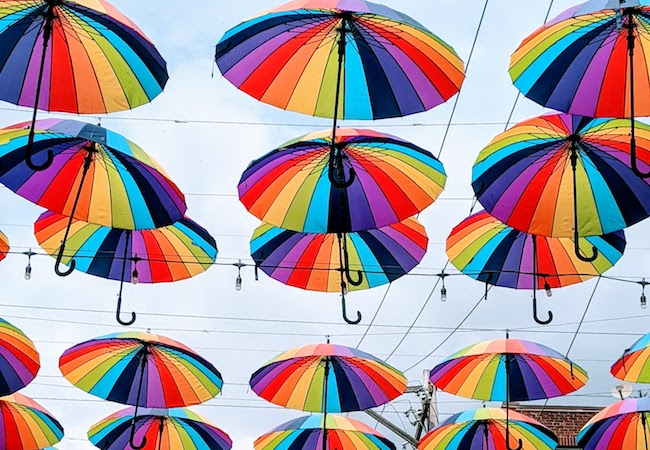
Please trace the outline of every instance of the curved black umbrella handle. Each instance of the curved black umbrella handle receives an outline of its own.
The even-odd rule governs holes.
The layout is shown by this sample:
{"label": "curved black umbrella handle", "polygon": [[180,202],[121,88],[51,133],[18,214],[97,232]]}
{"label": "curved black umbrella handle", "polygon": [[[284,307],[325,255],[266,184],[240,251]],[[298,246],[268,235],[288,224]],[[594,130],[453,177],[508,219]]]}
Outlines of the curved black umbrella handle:
{"label": "curved black umbrella handle", "polygon": [[330,158],[329,165],[328,176],[330,181],[332,185],[340,189],[346,189],[351,186],[354,182],[356,178],[356,174],[354,168],[350,166],[349,173],[349,177],[346,181],[344,178],[343,168],[341,166],[341,176],[343,179],[342,181],[338,179],[334,174],[335,169],[333,158]]}
{"label": "curved black umbrella handle", "polygon": [[344,295],[345,288],[345,284],[343,281],[341,284],[342,291],[341,295],[342,303],[342,316],[346,323],[354,325],[360,323],[362,319],[362,314],[358,311],[356,312],[357,316],[358,317],[354,320],[349,319],[347,315],[347,311],[345,293]]}
{"label": "curved black umbrella handle", "polygon": [[28,144],[26,148],[26,153],[25,157],[27,166],[34,171],[43,171],[47,169],[52,165],[54,157],[52,150],[47,150],[47,158],[46,162],[40,165],[35,164],[32,159],[34,155],[33,150],[34,139],[34,135],[35,119],[31,126],[29,137]]}
{"label": "curved black umbrella handle", "polygon": [[509,433],[507,433],[506,442],[506,443],[508,450],[522,450],[523,446],[523,442],[521,438],[519,439],[518,440],[518,446],[514,448],[510,447],[509,437]]}
{"label": "curved black umbrella handle", "polygon": [[552,322],[553,318],[553,313],[552,311],[548,311],[548,318],[544,320],[541,320],[538,316],[538,308],[536,295],[533,295],[533,317],[536,323],[540,324],[541,325],[546,325]]}
{"label": "curved black umbrella handle", "polygon": [[342,240],[343,252],[344,265],[343,269],[345,273],[346,278],[349,283],[354,286],[360,286],[363,282],[364,278],[361,270],[357,270],[357,274],[358,276],[356,280],[352,278],[349,263],[349,257],[347,249],[347,236],[343,235],[343,236],[339,235],[339,239]]}
{"label": "curved black umbrella handle", "polygon": [[577,230],[574,233],[574,247],[576,256],[581,260],[585,262],[591,262],[595,261],[598,257],[599,253],[596,247],[592,245],[592,256],[585,256],[581,250],[579,246],[579,236]]}
{"label": "curved black umbrella handle", "polygon": [[65,244],[62,244],[57,255],[56,261],[54,269],[57,275],[63,277],[70,275],[74,270],[76,266],[76,263],[74,259],[70,259],[69,268],[64,271],[60,269],[62,263],[62,259],[65,248]]}
{"label": "curved black umbrella handle", "polygon": [[146,436],[143,436],[142,441],[140,444],[135,444],[134,439],[135,441],[136,425],[135,416],[133,422],[132,420],[131,432],[129,440],[129,444],[134,450],[138,450],[142,449],[146,446],[146,442],[147,442]]}
{"label": "curved black umbrella handle", "polygon": [[129,326],[133,324],[136,320],[136,316],[135,312],[131,312],[131,319],[127,321],[122,320],[121,317],[122,294],[122,285],[120,288],[120,292],[118,296],[116,312],[116,319],[118,323],[124,326]]}

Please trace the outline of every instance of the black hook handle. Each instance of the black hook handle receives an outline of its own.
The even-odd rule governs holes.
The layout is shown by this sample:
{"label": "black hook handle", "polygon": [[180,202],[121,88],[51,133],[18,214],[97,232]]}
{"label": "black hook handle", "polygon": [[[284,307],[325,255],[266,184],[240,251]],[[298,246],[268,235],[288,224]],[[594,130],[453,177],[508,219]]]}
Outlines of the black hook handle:
{"label": "black hook handle", "polygon": [[548,319],[542,320],[538,317],[537,299],[535,295],[533,297],[533,317],[536,323],[540,324],[541,325],[546,325],[552,322],[553,318],[553,313],[552,311],[548,311]]}
{"label": "black hook handle", "polygon": [[354,325],[360,323],[362,319],[362,314],[358,311],[356,312],[357,316],[356,320],[352,320],[347,317],[347,312],[345,295],[344,293],[345,287],[345,283],[342,283],[342,316],[346,323]]}
{"label": "black hook handle", "polygon": [[349,173],[349,179],[345,181],[344,176],[343,170],[341,167],[341,176],[343,179],[343,181],[338,180],[334,173],[335,170],[333,158],[330,158],[329,165],[328,176],[330,181],[332,185],[340,189],[346,189],[352,185],[356,178],[356,174],[354,168],[350,166]]}
{"label": "black hook handle", "polygon": [[595,261],[598,257],[599,253],[596,247],[592,245],[592,255],[588,256],[584,255],[579,246],[579,236],[576,230],[574,238],[574,247],[576,256],[581,260],[585,262],[591,262]]}
{"label": "black hook handle", "polygon": [[[645,173],[640,171],[637,165],[638,159],[636,153],[636,142],[633,136],[630,143],[630,151],[631,165],[632,169],[636,175],[642,178],[650,178],[650,172]],[[634,126],[634,119],[632,119],[632,129]]]}
{"label": "black hook handle", "polygon": [[363,282],[364,278],[361,270],[356,271],[358,276],[356,280],[352,278],[350,269],[349,264],[349,257],[347,249],[347,236],[339,234],[339,239],[342,240],[343,252],[344,265],[343,269],[347,280],[351,285],[356,286],[360,286]]}
{"label": "black hook handle", "polygon": [[34,156],[33,151],[33,138],[30,134],[30,140],[26,149],[26,163],[28,167],[32,170],[37,172],[39,171],[43,171],[47,169],[52,165],[54,157],[52,150],[47,150],[47,161],[41,165],[38,165],[33,162],[32,157]]}
{"label": "black hook handle", "polygon": [[358,277],[357,280],[352,279],[349,267],[347,264],[345,268],[345,272],[346,278],[351,285],[355,286],[359,286],[363,283],[364,279],[363,274],[360,270],[357,270]]}
{"label": "black hook handle", "polygon": [[[508,449],[509,450],[522,450],[523,446],[523,442],[521,438],[517,440],[518,442],[518,446],[514,448],[510,447],[510,445],[509,438],[507,436],[506,440],[506,445]],[[509,433],[506,435],[509,436]]]}
{"label": "black hook handle", "polygon": [[121,317],[122,294],[122,287],[123,281],[121,281],[120,291],[118,296],[116,314],[116,319],[118,323],[124,326],[129,326],[133,324],[136,320],[136,314],[133,312],[131,312],[131,319],[127,321],[122,320]]}
{"label": "black hook handle", "polygon": [[136,429],[136,425],[135,416],[134,419],[132,423],[130,439],[129,440],[129,444],[134,450],[138,450],[142,449],[146,446],[146,442],[147,442],[146,436],[143,436],[141,444],[135,444],[134,440],[135,438]]}
{"label": "black hook handle", "polygon": [[62,244],[57,255],[56,261],[54,269],[57,275],[63,277],[70,275],[74,270],[76,266],[76,263],[74,259],[71,259],[70,261],[68,270],[62,271],[60,268],[65,247],[65,244]]}

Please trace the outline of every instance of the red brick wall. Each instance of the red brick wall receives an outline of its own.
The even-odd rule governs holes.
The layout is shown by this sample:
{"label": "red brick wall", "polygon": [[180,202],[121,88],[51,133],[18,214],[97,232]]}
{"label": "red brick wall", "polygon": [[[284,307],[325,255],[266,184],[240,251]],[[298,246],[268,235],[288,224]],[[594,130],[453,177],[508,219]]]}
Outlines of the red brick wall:
{"label": "red brick wall", "polygon": [[576,441],[576,437],[581,428],[601,409],[599,408],[583,408],[561,407],[548,407],[543,409],[540,407],[528,407],[521,405],[511,405],[511,408],[540,422],[547,427],[557,435],[560,446],[577,447]]}

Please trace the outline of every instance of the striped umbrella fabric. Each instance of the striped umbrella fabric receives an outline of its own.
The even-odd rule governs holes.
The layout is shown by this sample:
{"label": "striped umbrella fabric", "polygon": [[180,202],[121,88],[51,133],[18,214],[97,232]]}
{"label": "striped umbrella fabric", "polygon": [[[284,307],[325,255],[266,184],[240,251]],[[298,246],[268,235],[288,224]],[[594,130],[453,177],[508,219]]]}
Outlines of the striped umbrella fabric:
{"label": "striped umbrella fabric", "polygon": [[[254,450],[310,450],[315,449],[336,450],[346,449],[365,450],[396,450],[395,445],[374,429],[352,418],[329,414],[325,417],[318,415],[311,415],[292,420],[281,425],[258,438],[254,444]],[[323,448],[323,440],[325,436],[326,443]]]}
{"label": "striped umbrella fabric", "polygon": [[[184,345],[167,337],[141,332],[126,332],[99,337],[76,345],[65,351],[59,361],[59,368],[66,379],[79,388],[100,398],[124,404],[149,408],[170,408],[197,405],[213,398],[221,391],[223,381],[220,372],[209,362]],[[142,393],[138,396],[140,384]]]}
{"label": "striped umbrella fabric", "polygon": [[22,330],[0,318],[0,396],[12,394],[25,387],[34,380],[40,368],[40,356],[32,340],[27,337]]}
{"label": "striped umbrella fabric", "polygon": [[345,266],[352,272],[361,271],[364,275],[360,285],[349,284],[348,291],[360,290],[372,288],[389,283],[407,274],[420,263],[427,250],[428,240],[424,227],[413,217],[403,222],[378,229],[345,234],[341,238],[347,240],[346,246],[349,264],[340,265],[343,251],[336,234],[301,233],[263,224],[255,230],[251,242],[251,255],[258,267],[272,278],[285,284],[308,290],[326,292],[338,292],[341,287],[341,269]]}
{"label": "striped umbrella fabric", "polygon": [[[71,216],[76,193],[81,189],[80,201],[73,215],[77,219],[105,226],[124,229],[149,229],[170,225],[183,218],[186,208],[184,196],[180,190],[171,180],[162,167],[138,146],[120,135],[104,128],[75,120],[45,119],[36,122],[36,133],[33,149],[36,160],[41,159],[50,151],[54,154],[53,164],[45,170],[35,172],[27,166],[24,156],[29,134],[29,124],[21,123],[0,130],[0,182],[19,195],[40,206],[63,215]],[[81,174],[86,158],[92,158],[85,182],[80,186]]]}
{"label": "striped umbrella fabric", "polygon": [[[467,347],[453,354],[434,367],[430,374],[431,383],[445,392],[468,398],[487,401],[522,401],[546,399],[566,395],[577,390],[586,384],[588,379],[587,374],[583,369],[564,356],[550,348],[534,342],[516,339],[497,339],[480,342]],[[506,360],[509,360],[509,383],[506,376]],[[509,397],[505,387],[509,384]]]}
{"label": "striped umbrella fabric", "polygon": [[0,261],[1,261],[6,258],[7,254],[8,254],[10,249],[10,245],[8,237],[3,233],[0,230]]}
{"label": "striped umbrella fabric", "polygon": [[406,391],[406,380],[403,373],[374,356],[357,349],[328,343],[308,345],[292,349],[277,356],[255,372],[250,378],[250,386],[256,394],[272,403],[288,408],[314,412],[335,413],[364,410],[385,404],[398,397]]}
{"label": "striped umbrella fabric", "polygon": [[[574,241],[570,238],[553,238],[528,234],[512,229],[483,210],[467,218],[453,229],[446,242],[446,252],[452,264],[459,270],[474,279],[498,286],[517,289],[539,289],[563,287],[582,282],[599,275],[611,268],[622,257],[626,243],[624,233],[620,231],[603,236],[596,236],[580,238],[585,249],[593,245],[598,251],[598,256],[595,261],[587,262],[580,260],[574,252]],[[536,253],[533,249],[533,239],[536,240]],[[533,266],[536,255],[536,271]]]}
{"label": "striped umbrella fabric", "polygon": [[[546,107],[573,114],[594,117],[630,117],[632,112],[630,98],[631,88],[629,73],[633,70],[634,77],[635,115],[650,117],[650,61],[646,56],[650,51],[650,0],[611,1],[597,0],[573,6],[528,36],[513,53],[510,63],[510,75],[516,87],[528,98]],[[633,38],[635,46],[633,68],[630,64],[627,39],[629,26],[633,27]]]}
{"label": "striped umbrella fabric", "polygon": [[60,423],[43,407],[32,399],[19,393],[0,398],[0,450],[37,450],[52,446],[63,438],[64,430]]}
{"label": "striped umbrella fabric", "polygon": [[[232,440],[225,432],[201,416],[186,408],[175,409],[140,409],[135,421],[137,442],[141,442],[144,436],[149,444],[149,448],[160,450],[174,450],[178,449],[189,450],[230,450],[232,446]],[[113,414],[93,425],[88,432],[88,437],[91,443],[102,450],[131,450],[130,442],[131,425],[136,408],[130,407]]]}
{"label": "striped umbrella fabric", "polygon": [[[549,114],[521,122],[494,138],[480,153],[472,170],[472,185],[479,201],[490,214],[515,229],[537,235],[559,237],[574,237],[574,196],[577,202],[578,236],[600,236],[626,228],[650,216],[650,181],[642,179],[630,169],[630,122],[623,119],[594,119],[566,114]],[[650,126],[636,121],[638,165],[644,170],[650,169]],[[576,153],[576,195],[573,194],[572,149]]]}
{"label": "striped umbrella fabric", "polygon": [[611,367],[610,372],[616,378],[635,383],[650,383],[650,334],[646,334],[625,350],[623,354]]}
{"label": "striped umbrella fabric", "polygon": [[[21,106],[34,107],[41,60],[44,55],[43,76],[38,108],[43,110],[83,114],[100,114],[131,109],[149,102],[161,93],[168,79],[165,61],[142,31],[131,21],[105,0],[1,0],[0,5],[0,46],[3,50],[0,54],[0,99]],[[52,28],[45,56],[43,50],[45,26],[48,16],[52,16]]]}
{"label": "striped umbrella fabric", "polygon": [[422,438],[418,445],[418,450],[443,450],[452,449],[475,450],[493,450],[506,448],[506,420],[510,421],[508,425],[511,445],[521,439],[523,450],[554,450],[558,444],[558,440],[554,433],[537,421],[516,411],[510,411],[507,417],[505,409],[484,407],[477,409],[468,410],[453,415],[442,422]]}
{"label": "striped umbrella fabric", "polygon": [[577,444],[585,450],[645,449],[650,441],[649,423],[650,419],[650,398],[646,397],[640,398],[628,398],[615,403],[603,409],[585,424],[577,436]]}
{"label": "striped umbrella fabric", "polygon": [[446,101],[458,92],[464,79],[463,63],[451,47],[413,19],[386,6],[361,0],[296,0],[267,11],[228,30],[216,46],[216,62],[224,77],[240,90],[265,103],[287,110],[315,116],[333,118],[337,79],[341,84],[338,118],[370,120],[404,116],[428,110]]}
{"label": "striped umbrella fabric", "polygon": [[352,232],[379,228],[405,220],[432,204],[444,189],[446,176],[442,163],[426,150],[394,136],[366,129],[345,128],[336,130],[335,144],[346,174],[353,168],[355,175],[349,187],[337,187],[330,179],[331,130],[314,132],[288,142],[251,163],[242,176],[238,188],[240,200],[250,213],[267,223],[289,230],[312,233]]}
{"label": "striped umbrella fabric", "polygon": [[[93,275],[113,280],[132,281],[135,272],[137,282],[152,283],[173,282],[190,278],[207,270],[214,264],[217,254],[216,241],[206,230],[189,218],[184,218],[172,225],[149,230],[123,230],[92,224],[74,219],[66,245],[62,263],[67,265],[72,258],[76,260],[75,269]],[[36,239],[45,251],[56,258],[62,239],[69,218],[49,211],[42,214],[34,225]]]}

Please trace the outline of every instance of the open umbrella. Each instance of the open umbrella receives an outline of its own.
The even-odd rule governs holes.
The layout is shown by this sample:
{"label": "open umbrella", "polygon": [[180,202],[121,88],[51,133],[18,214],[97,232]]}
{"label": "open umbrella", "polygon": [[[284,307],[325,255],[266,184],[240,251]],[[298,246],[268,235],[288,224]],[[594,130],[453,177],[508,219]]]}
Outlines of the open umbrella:
{"label": "open umbrella", "polygon": [[[623,229],[650,216],[650,180],[642,180],[629,167],[629,123],[621,119],[594,119],[566,114],[549,114],[521,122],[493,139],[480,153],[472,171],[472,185],[480,202],[490,214],[515,229],[537,235],[557,237],[573,237],[576,255],[585,262],[595,261],[599,253],[594,246],[589,256],[580,249],[580,236],[599,236]],[[643,149],[638,157],[650,169],[650,126],[640,123],[636,125],[643,138]]]}
{"label": "open umbrella", "polygon": [[34,400],[22,394],[17,393],[0,398],[0,450],[37,450],[45,448],[57,443],[62,439],[64,432],[63,427],[49,412]]}
{"label": "open umbrella", "polygon": [[650,383],[650,334],[646,334],[625,350],[623,354],[611,367],[610,371],[613,376],[619,379],[635,383]]}
{"label": "open umbrella", "polygon": [[10,246],[9,241],[6,235],[0,231],[0,261],[6,258],[7,255],[10,249]]}
{"label": "open umbrella", "polygon": [[149,229],[170,225],[183,217],[186,207],[183,194],[159,165],[137,145],[118,134],[101,127],[73,120],[46,119],[37,121],[33,155],[37,157],[47,152],[53,153],[54,163],[45,171],[35,171],[29,168],[25,161],[22,150],[28,141],[29,124],[18,124],[0,130],[0,182],[16,193],[36,204],[70,218],[59,249],[55,271],[62,276],[70,274],[76,265],[73,259],[69,264],[70,269],[64,273],[59,269],[71,225],[74,219],[121,229]]}
{"label": "open umbrella", "polygon": [[[505,434],[507,412],[500,408],[491,408],[483,407],[454,414],[439,424],[422,438],[418,445],[418,450],[442,450],[453,449],[476,450],[491,450],[506,447]],[[509,434],[523,443],[522,449],[549,450],[554,450],[558,444],[557,437],[547,428],[537,421],[523,414],[514,411],[509,413]]]}
{"label": "open umbrella", "polygon": [[428,110],[442,103],[458,92],[464,78],[463,64],[452,48],[410,17],[382,5],[360,0],[296,0],[267,11],[234,27],[223,36],[216,47],[216,63],[225,77],[239,89],[261,101],[284,109],[321,117],[348,119],[376,119],[403,116]]}
{"label": "open umbrella", "polygon": [[579,247],[586,249],[593,245],[598,251],[598,256],[593,262],[584,262],[577,257],[574,250],[574,243],[571,238],[552,238],[534,235],[518,231],[504,224],[483,210],[464,220],[452,230],[446,242],[446,251],[450,261],[460,271],[473,278],[497,286],[518,289],[531,289],[533,293],[533,314],[536,322],[542,324],[550,323],[554,315],[549,311],[549,318],[544,320],[539,319],[537,313],[536,290],[543,288],[550,297],[552,288],[562,287],[578,283],[603,273],[610,268],[622,257],[626,242],[622,231],[606,235],[580,238]]}
{"label": "open umbrella", "polygon": [[[233,442],[227,434],[206,419],[186,408],[175,409],[141,409],[136,419],[136,437],[144,439],[151,444],[150,448],[158,450],[173,450],[177,449],[190,450],[230,450]],[[91,443],[102,450],[130,450],[130,430],[135,411],[130,407],[117,412],[91,426],[88,432],[88,437]]]}
{"label": "open umbrella", "polygon": [[627,398],[617,402],[603,409],[585,424],[577,436],[577,444],[585,450],[649,449],[649,437],[650,405],[650,398],[646,397],[639,398]]}
{"label": "open umbrella", "polygon": [[3,319],[0,319],[0,396],[9,395],[27,386],[36,376],[40,368],[40,356],[32,340],[27,337],[23,331]]}
{"label": "open umbrella", "polygon": [[[251,213],[265,222],[283,228],[302,232],[325,233],[351,232],[373,229],[396,223],[415,215],[434,202],[444,188],[446,176],[442,163],[426,150],[394,136],[365,129],[344,128],[337,130],[334,142],[337,154],[334,158],[330,155],[331,137],[327,131],[314,132],[288,142],[251,163],[242,176],[238,187],[240,200]],[[348,168],[348,180],[344,182],[344,167]]]}
{"label": "open umbrella", "polygon": [[314,412],[334,413],[366,410],[390,402],[406,391],[406,379],[401,372],[374,356],[354,348],[331,344],[326,344],[314,344],[294,348],[277,356],[255,372],[251,377],[250,384],[253,391],[266,400],[284,407]]}
{"label": "open umbrella", "polygon": [[127,110],[148,103],[162,91],[168,79],[165,62],[153,45],[137,26],[105,0],[36,0],[28,1],[0,0],[0,49],[0,99],[18,105],[34,108],[32,123],[27,145],[21,150],[26,152],[25,161],[32,170],[44,170],[53,163],[53,155],[49,152],[46,162],[38,164],[31,159],[37,109],[82,114],[96,114]]}
{"label": "open umbrella", "polygon": [[[423,258],[427,250],[428,240],[424,227],[413,217],[402,222],[375,230],[333,234],[301,233],[264,224],[256,229],[251,240],[251,254],[257,266],[271,277],[285,284],[308,290],[327,292],[341,291],[343,306],[343,316],[347,323],[358,323],[362,317],[359,312],[356,321],[348,318],[346,313],[345,296],[347,291],[367,289],[389,283],[410,272]],[[357,272],[356,279],[352,277],[351,272]]]}
{"label": "open umbrella", "polygon": [[[152,283],[173,282],[189,278],[204,272],[214,264],[217,254],[216,243],[211,235],[199,225],[188,218],[183,218],[172,225],[149,230],[124,230],[97,225],[73,219],[69,235],[66,241],[66,252],[60,260],[64,265],[76,260],[75,269],[97,276],[120,281],[116,318],[119,323],[126,326],[134,323],[136,318],[135,313],[131,312],[131,318],[125,322],[120,316],[123,282]],[[59,248],[69,220],[67,217],[49,211],[42,214],[34,225],[36,239],[44,250],[53,256],[59,255]]]}
{"label": "open umbrella", "polygon": [[[487,401],[504,401],[506,405],[506,441],[509,448],[508,406],[510,401],[523,401],[553,398],[573,392],[585,385],[588,378],[586,372],[566,357],[552,349],[540,344],[525,340],[511,339],[507,338],[484,341],[467,347],[453,354],[434,367],[430,373],[430,380],[437,387],[445,392],[469,398]],[[519,449],[523,443],[519,439]]]}
{"label": "open umbrella", "polygon": [[638,176],[650,178],[650,171],[641,171],[636,158],[635,115],[650,116],[650,61],[646,56],[650,51],[650,2],[646,0],[592,0],[569,9],[537,30],[525,39],[511,57],[510,74],[516,87],[529,98],[544,106],[572,114],[594,117],[630,118],[630,155],[626,160]]}
{"label": "open umbrella", "polygon": [[59,361],[59,368],[66,379],[79,388],[102,399],[135,406],[131,428],[130,443],[133,448],[143,448],[147,441],[144,437],[141,444],[136,445],[134,440],[139,407],[150,408],[169,408],[196,405],[214,398],[221,390],[223,383],[220,372],[209,362],[181,343],[166,337],[148,333],[127,332],[109,335],[93,339],[76,345],[65,351]]}
{"label": "open umbrella", "polygon": [[353,449],[358,450],[396,450],[395,445],[374,429],[352,418],[335,415],[310,415],[289,421],[260,436],[254,443],[254,450],[312,450],[316,449],[331,450]]}

